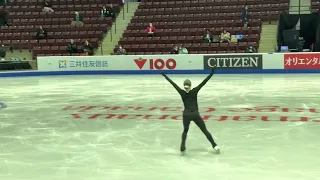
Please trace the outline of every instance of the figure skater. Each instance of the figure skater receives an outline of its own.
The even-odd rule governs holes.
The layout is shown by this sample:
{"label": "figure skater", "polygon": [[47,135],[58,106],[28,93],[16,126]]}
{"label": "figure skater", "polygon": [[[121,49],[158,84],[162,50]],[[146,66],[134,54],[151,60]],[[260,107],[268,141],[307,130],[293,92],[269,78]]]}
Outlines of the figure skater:
{"label": "figure skater", "polygon": [[181,96],[182,100],[184,104],[183,119],[183,123],[184,129],[182,135],[182,140],[180,148],[181,153],[184,153],[186,149],[185,145],[190,123],[192,121],[196,124],[205,135],[210,142],[213,148],[218,155],[220,153],[220,149],[217,145],[213,139],[212,135],[208,131],[204,122],[202,118],[199,113],[198,108],[197,95],[200,90],[208,81],[213,75],[214,74],[214,70],[213,68],[209,76],[195,88],[191,89],[191,81],[188,79],[185,80],[183,84],[184,86],[184,90],[180,89],[178,85],[173,82],[166,74],[162,73],[161,73],[172,85],[179,93]]}

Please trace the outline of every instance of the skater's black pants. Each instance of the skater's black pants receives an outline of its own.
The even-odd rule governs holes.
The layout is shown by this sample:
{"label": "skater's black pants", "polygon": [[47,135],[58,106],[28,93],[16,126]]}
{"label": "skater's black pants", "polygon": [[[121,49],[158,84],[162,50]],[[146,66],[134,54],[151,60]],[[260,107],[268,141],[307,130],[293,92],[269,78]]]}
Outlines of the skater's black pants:
{"label": "skater's black pants", "polygon": [[181,150],[183,151],[185,147],[185,143],[187,136],[187,135],[191,121],[192,121],[197,125],[207,138],[210,142],[213,148],[214,147],[218,145],[215,143],[211,134],[207,129],[205,123],[201,117],[198,111],[194,111],[196,112],[183,112],[183,123],[184,129],[182,135],[182,139]]}

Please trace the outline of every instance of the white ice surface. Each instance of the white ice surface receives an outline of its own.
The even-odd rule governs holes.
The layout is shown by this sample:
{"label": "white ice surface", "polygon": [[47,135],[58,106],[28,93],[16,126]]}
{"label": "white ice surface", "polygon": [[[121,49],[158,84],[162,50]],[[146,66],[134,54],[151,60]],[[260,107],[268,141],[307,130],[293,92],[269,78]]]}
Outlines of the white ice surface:
{"label": "white ice surface", "polygon": [[[300,75],[215,75],[199,93],[199,103],[201,115],[211,116],[206,123],[208,129],[214,136],[222,151],[221,155],[213,154],[208,141],[196,126],[192,123],[187,140],[187,154],[183,156],[178,155],[182,129],[181,121],[172,119],[160,120],[159,116],[166,115],[170,118],[180,115],[180,111],[172,111],[176,107],[182,107],[180,97],[170,84],[161,76],[61,76],[51,77],[5,78],[0,79],[0,102],[6,103],[8,107],[0,111],[0,180],[68,180],[72,179],[85,180],[191,180],[249,180],[253,179],[266,180],[320,180],[320,143],[319,138],[320,130],[319,101],[320,75]],[[206,75],[168,75],[179,85],[188,77],[195,86],[204,79]],[[243,112],[233,112],[257,106],[279,106],[275,112],[256,112],[257,109]],[[308,118],[308,122],[288,122],[295,120],[299,120],[299,116]],[[226,121],[216,121],[221,116],[229,116]],[[280,122],[280,116],[288,116],[287,122]],[[251,121],[245,121],[249,116],[258,116]],[[239,121],[231,120],[235,116],[242,116]],[[288,108],[290,112],[282,112],[281,108]],[[159,110],[163,107],[169,107],[169,111]],[[139,110],[134,110],[130,107],[144,107]],[[89,110],[82,110],[90,106],[97,106]],[[211,108],[216,108],[215,112],[206,112]],[[269,121],[261,121],[262,116],[266,117]],[[111,114],[114,118],[104,119]],[[66,110],[62,109],[69,106],[73,107]],[[145,115],[150,115],[148,119],[144,119]],[[294,108],[301,108],[298,113]],[[86,106],[77,109],[76,106]]]}

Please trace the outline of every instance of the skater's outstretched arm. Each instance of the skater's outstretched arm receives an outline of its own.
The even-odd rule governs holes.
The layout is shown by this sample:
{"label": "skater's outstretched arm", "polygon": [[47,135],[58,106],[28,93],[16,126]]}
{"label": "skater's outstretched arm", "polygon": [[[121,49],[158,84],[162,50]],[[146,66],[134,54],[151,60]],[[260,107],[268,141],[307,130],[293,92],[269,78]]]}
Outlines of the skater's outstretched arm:
{"label": "skater's outstretched arm", "polygon": [[214,73],[214,69],[212,68],[210,73],[208,77],[203,80],[197,87],[194,88],[198,91],[210,80],[211,76],[212,77]]}
{"label": "skater's outstretched arm", "polygon": [[182,91],[184,91],[180,88],[179,87],[179,86],[170,79],[166,74],[162,73],[161,73],[170,84],[180,93]]}

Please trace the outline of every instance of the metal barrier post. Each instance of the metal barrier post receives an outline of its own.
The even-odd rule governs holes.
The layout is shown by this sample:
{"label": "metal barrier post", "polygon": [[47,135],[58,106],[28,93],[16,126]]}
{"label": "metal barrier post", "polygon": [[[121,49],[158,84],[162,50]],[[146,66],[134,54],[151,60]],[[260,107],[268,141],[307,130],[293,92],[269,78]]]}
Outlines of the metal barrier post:
{"label": "metal barrier post", "polygon": [[299,16],[301,12],[301,0],[299,0],[299,6],[298,8],[299,12]]}
{"label": "metal barrier post", "polygon": [[113,33],[111,28],[110,30],[110,34],[111,32],[110,37],[111,43],[113,40]]}
{"label": "metal barrier post", "polygon": [[125,18],[125,9],[124,8],[125,4],[124,4],[122,9],[123,13],[123,21]]}
{"label": "metal barrier post", "polygon": [[22,44],[22,40],[24,40],[23,36],[22,38],[22,32],[20,35],[20,40],[19,44],[20,54],[22,51],[23,45]]}
{"label": "metal barrier post", "polygon": [[127,14],[129,10],[128,4],[129,4],[128,2],[126,6],[127,8]]}
{"label": "metal barrier post", "polygon": [[101,40],[100,45],[101,51],[101,55],[103,55],[103,44]]}

